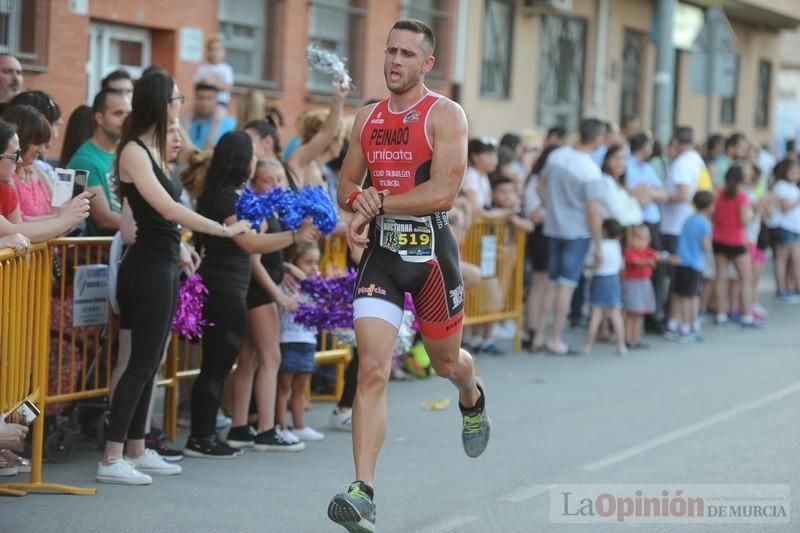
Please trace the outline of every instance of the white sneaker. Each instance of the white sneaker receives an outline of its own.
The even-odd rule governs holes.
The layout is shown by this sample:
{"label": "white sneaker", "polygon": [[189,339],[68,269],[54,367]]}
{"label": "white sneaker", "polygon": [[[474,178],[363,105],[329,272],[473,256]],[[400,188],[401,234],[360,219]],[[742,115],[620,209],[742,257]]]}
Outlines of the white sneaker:
{"label": "white sneaker", "polygon": [[149,475],[139,472],[131,462],[121,458],[113,458],[110,465],[104,465],[101,461],[98,465],[96,479],[98,482],[128,485],[148,485],[152,483],[152,479]]}
{"label": "white sneaker", "polygon": [[352,408],[346,412],[340,412],[336,407],[331,414],[329,423],[332,428],[343,431],[352,431]]}
{"label": "white sneaker", "polygon": [[216,429],[223,429],[232,425],[232,419],[224,414],[220,408],[216,417]]}
{"label": "white sneaker", "polygon": [[300,440],[291,430],[280,428],[282,427],[276,424],[276,432],[280,435],[282,439],[290,444],[296,444],[300,442]]}
{"label": "white sneaker", "polygon": [[319,441],[324,439],[324,434],[317,431],[312,428],[307,426],[301,429],[294,428],[290,431],[295,435],[295,437],[301,441]]}
{"label": "white sneaker", "polygon": [[168,463],[154,450],[150,449],[146,449],[143,455],[136,458],[126,456],[125,460],[131,463],[138,471],[148,473],[162,475],[176,475],[182,473],[182,469],[180,465]]}

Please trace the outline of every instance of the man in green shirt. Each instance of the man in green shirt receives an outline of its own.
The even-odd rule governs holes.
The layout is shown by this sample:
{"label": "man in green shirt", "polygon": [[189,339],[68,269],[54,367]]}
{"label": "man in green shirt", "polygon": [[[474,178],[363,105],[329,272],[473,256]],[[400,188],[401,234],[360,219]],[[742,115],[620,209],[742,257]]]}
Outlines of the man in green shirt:
{"label": "man in green shirt", "polygon": [[90,236],[112,235],[119,229],[120,221],[121,205],[111,188],[114,172],[115,149],[122,133],[122,126],[131,109],[131,101],[118,91],[104,90],[97,94],[93,103],[93,111],[95,122],[94,135],[78,149],[68,163],[67,168],[88,170],[87,190],[95,194],[91,201],[90,215],[86,225],[85,235]]}

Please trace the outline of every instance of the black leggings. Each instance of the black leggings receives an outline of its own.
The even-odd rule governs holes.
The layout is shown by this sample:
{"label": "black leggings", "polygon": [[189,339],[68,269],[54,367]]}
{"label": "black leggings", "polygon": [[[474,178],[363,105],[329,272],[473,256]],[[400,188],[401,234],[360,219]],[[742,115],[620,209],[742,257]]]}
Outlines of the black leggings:
{"label": "black leggings", "polygon": [[337,406],[345,408],[352,408],[356,392],[358,368],[359,361],[357,348],[353,348],[352,353],[352,358],[346,370],[344,378],[344,386],[342,394]]}
{"label": "black leggings", "polygon": [[128,365],[121,377],[113,395],[106,437],[110,442],[123,442],[127,439],[135,440],[144,438],[152,389],[165,346],[170,336],[171,324],[177,303],[179,286],[179,271],[177,259],[170,257],[159,257],[137,251],[134,246],[125,257],[119,271],[117,292],[122,314],[122,322],[131,325],[131,351]]}
{"label": "black leggings", "polygon": [[208,299],[205,304],[205,319],[214,326],[205,328],[202,341],[203,354],[200,374],[194,382],[191,400],[192,436],[200,438],[212,435],[216,430],[216,415],[220,405],[225,381],[230,372],[243,343],[247,317],[247,307],[246,302],[247,286],[241,287],[236,285],[221,283],[211,283],[206,279],[209,291]]}

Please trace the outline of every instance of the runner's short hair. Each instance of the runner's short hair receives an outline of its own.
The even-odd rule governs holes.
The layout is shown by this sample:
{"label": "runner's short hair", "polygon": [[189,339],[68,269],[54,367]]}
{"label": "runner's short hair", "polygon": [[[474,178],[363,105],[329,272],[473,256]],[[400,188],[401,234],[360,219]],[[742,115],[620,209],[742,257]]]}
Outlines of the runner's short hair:
{"label": "runner's short hair", "polygon": [[427,44],[430,48],[430,54],[432,55],[435,49],[435,36],[431,27],[426,23],[417,19],[400,19],[393,25],[392,30],[398,29],[399,30],[405,30],[424,35],[423,42]]}

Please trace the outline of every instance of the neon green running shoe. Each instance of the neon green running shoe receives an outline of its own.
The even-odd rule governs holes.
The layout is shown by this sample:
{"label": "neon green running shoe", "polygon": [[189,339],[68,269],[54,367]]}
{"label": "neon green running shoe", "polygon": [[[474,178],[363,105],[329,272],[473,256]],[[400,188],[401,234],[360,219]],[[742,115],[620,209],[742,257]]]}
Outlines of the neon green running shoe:
{"label": "neon green running shoe", "polygon": [[376,507],[368,493],[363,489],[367,486],[358,481],[351,484],[348,491],[334,496],[328,507],[328,517],[334,522],[342,526],[350,533],[375,533]]}
{"label": "neon green running shoe", "polygon": [[491,422],[486,412],[485,403],[485,398],[482,384],[478,383],[477,386],[481,394],[481,399],[478,403],[483,405],[478,412],[462,412],[463,423],[462,430],[462,441],[465,453],[471,458],[475,458],[481,455],[486,448],[489,442],[491,431]]}

